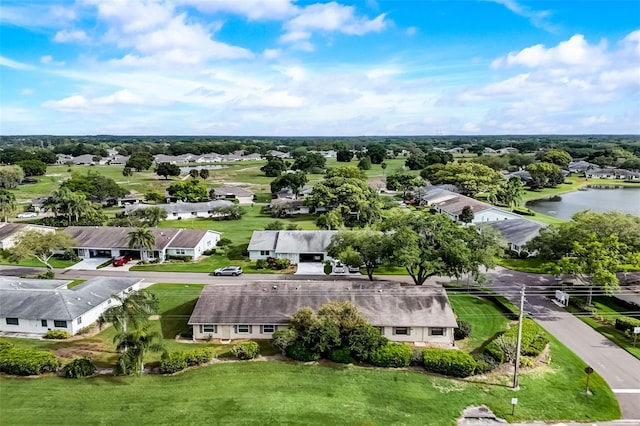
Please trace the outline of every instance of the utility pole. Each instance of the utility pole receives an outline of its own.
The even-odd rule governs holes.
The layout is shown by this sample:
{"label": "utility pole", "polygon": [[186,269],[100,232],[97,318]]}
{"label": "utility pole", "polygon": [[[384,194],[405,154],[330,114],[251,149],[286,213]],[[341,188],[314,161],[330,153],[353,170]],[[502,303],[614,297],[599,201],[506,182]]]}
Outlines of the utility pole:
{"label": "utility pole", "polygon": [[519,389],[518,380],[519,367],[521,347],[522,328],[523,324],[524,312],[525,290],[527,288],[523,286],[521,290],[520,310],[519,319],[517,340],[516,347],[516,351],[514,371],[513,386],[514,389]]}

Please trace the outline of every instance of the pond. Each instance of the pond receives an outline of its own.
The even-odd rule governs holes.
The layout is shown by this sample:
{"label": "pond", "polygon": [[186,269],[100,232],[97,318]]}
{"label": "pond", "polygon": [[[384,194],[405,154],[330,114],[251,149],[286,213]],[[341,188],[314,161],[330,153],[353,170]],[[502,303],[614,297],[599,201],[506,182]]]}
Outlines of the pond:
{"label": "pond", "polygon": [[570,220],[573,215],[577,212],[585,210],[589,210],[601,213],[613,210],[640,216],[640,187],[636,188],[610,187],[590,187],[582,190],[538,200],[528,202],[526,206],[534,211],[566,220]]}
{"label": "pond", "polygon": [[188,173],[192,170],[194,169],[199,171],[203,169],[210,170],[214,170],[223,169],[229,167],[228,165],[200,165],[198,166],[186,166],[180,167],[180,172],[183,173]]}

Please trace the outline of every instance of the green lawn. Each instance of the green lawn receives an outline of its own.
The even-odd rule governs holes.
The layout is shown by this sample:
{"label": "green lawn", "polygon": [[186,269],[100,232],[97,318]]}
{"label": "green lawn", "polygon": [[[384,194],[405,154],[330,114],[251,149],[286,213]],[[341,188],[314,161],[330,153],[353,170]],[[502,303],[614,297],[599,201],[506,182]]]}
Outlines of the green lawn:
{"label": "green lawn", "polygon": [[[0,257],[0,264],[7,265],[12,265],[26,267],[40,267],[44,269],[45,265],[36,259],[34,258],[25,259],[17,262],[14,262],[9,259],[4,257]],[[73,265],[78,261],[63,260],[52,258],[49,262],[53,268],[59,268],[63,269]]]}
{"label": "green lawn", "polygon": [[509,321],[501,311],[491,301],[458,291],[448,291],[449,301],[459,320],[463,320],[469,322],[472,326],[472,334],[466,339],[457,343],[463,350],[471,352],[483,346],[484,343],[498,333],[507,329]]}
{"label": "green lawn", "polygon": [[544,266],[546,262],[541,259],[537,258],[516,259],[506,258],[497,258],[497,263],[501,266],[506,268],[523,272],[542,274],[548,273],[547,272]]}
{"label": "green lawn", "polygon": [[581,310],[571,303],[567,308],[568,311],[574,314],[580,319],[595,330],[640,360],[640,341],[635,346],[633,339],[628,337],[613,326],[616,318],[620,316],[631,316],[640,318],[640,314],[636,311],[631,311],[625,306],[618,304],[614,298],[610,296],[593,296],[593,306],[597,311],[596,315],[594,316],[587,312]]}

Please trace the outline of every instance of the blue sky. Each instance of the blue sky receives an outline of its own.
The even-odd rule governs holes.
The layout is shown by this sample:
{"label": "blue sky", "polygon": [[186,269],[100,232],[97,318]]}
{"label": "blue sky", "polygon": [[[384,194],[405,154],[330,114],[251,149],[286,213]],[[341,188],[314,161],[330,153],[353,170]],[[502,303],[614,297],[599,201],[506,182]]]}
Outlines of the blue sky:
{"label": "blue sky", "polygon": [[631,0],[585,1],[525,1],[517,0],[441,1],[419,0],[306,1],[284,0],[103,0],[49,1],[3,0],[0,4],[0,134],[241,135],[290,136],[311,135],[588,134],[640,133],[640,2]]}

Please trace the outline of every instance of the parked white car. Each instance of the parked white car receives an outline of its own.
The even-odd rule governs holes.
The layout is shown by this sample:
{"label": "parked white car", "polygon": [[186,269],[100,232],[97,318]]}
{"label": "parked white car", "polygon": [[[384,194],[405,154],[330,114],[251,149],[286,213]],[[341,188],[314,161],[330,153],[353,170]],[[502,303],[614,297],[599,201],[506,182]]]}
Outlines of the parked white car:
{"label": "parked white car", "polygon": [[18,218],[34,218],[38,216],[38,214],[34,212],[24,212],[17,215]]}

